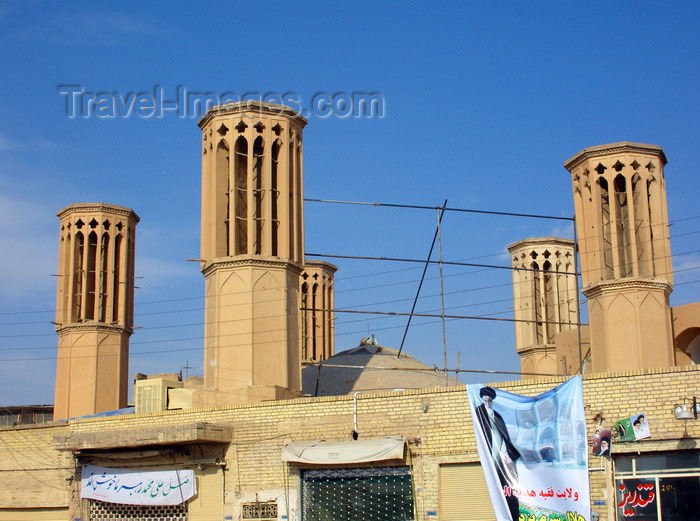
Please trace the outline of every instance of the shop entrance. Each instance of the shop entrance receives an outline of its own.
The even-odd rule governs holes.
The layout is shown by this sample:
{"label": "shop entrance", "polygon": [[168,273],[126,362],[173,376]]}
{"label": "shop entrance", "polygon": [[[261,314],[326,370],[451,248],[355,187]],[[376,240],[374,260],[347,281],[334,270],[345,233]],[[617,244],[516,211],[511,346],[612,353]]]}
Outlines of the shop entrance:
{"label": "shop entrance", "polygon": [[615,504],[617,520],[634,521],[700,521],[700,451],[687,451],[650,455],[620,456],[615,458]]}
{"label": "shop entrance", "polygon": [[409,467],[376,467],[372,468],[321,469],[302,471],[302,521],[324,521],[331,520],[356,521],[409,521],[414,519],[413,497]]}

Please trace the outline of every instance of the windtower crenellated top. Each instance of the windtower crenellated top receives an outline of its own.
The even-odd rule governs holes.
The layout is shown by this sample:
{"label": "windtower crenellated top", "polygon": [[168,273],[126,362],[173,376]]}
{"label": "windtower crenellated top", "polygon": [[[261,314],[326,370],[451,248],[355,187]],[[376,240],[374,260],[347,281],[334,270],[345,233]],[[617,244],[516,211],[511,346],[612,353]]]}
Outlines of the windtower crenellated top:
{"label": "windtower crenellated top", "polygon": [[589,159],[613,154],[630,153],[636,153],[658,155],[665,166],[668,162],[661,146],[623,141],[615,143],[590,147],[584,149],[564,162],[564,166],[567,170],[571,170],[577,166],[581,162]]}
{"label": "windtower crenellated top", "polygon": [[203,115],[198,122],[198,126],[203,129],[216,117],[223,116],[244,115],[249,118],[253,114],[257,114],[261,117],[282,117],[293,121],[302,128],[309,122],[306,119],[289,106],[255,100],[247,100],[245,101],[213,106]]}
{"label": "windtower crenellated top", "polygon": [[94,203],[75,203],[69,205],[57,212],[59,219],[66,215],[76,212],[107,212],[129,218],[133,220],[135,224],[139,222],[140,218],[131,208],[100,202],[96,202]]}

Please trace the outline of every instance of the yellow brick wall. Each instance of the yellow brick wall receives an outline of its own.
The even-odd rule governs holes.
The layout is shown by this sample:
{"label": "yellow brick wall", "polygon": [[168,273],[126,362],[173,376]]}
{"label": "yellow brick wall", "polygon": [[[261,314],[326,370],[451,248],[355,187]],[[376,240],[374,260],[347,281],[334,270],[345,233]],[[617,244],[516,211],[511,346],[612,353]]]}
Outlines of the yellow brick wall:
{"label": "yellow brick wall", "polygon": [[[205,422],[230,425],[233,431],[233,441],[226,447],[209,447],[200,453],[198,448],[174,459],[179,465],[194,465],[199,457],[215,457],[220,450],[225,462],[225,515],[239,519],[241,502],[276,499],[284,514],[285,484],[287,480],[292,518],[296,519],[298,494],[298,466],[281,464],[280,449],[287,443],[318,439],[349,440],[353,429],[353,397],[310,398],[233,406],[223,409],[204,409],[78,420],[71,421],[69,425],[0,430],[0,505],[14,502],[18,506],[71,506],[71,515],[78,514],[78,482],[71,483],[73,459],[71,454],[55,450],[53,435],[97,433],[126,428],[137,434],[140,428],[167,427],[178,423]],[[440,464],[478,461],[465,386],[451,388],[364,394],[357,396],[358,428],[360,439],[396,435],[408,438],[414,466],[419,519],[426,519],[426,511],[438,511],[438,470]],[[667,369],[586,375],[584,379],[584,401],[590,441],[595,428],[593,417],[601,412],[607,429],[617,420],[641,412],[646,413],[653,438],[637,442],[617,443],[613,436],[613,453],[674,450],[688,440],[700,442],[700,421],[676,421],[671,409],[685,397],[700,393],[700,372],[695,365]],[[592,501],[607,501],[607,507],[595,507],[602,511],[612,507],[612,465],[610,459],[589,455]],[[566,380],[562,377],[490,384],[495,387],[530,396],[544,392]],[[145,459],[141,464],[154,463]],[[172,464],[172,459],[160,463]]]}
{"label": "yellow brick wall", "polygon": [[70,479],[74,474],[73,458],[71,454],[62,453],[54,449],[53,440],[54,435],[67,429],[67,425],[54,424],[38,426],[32,425],[0,429],[0,508],[15,508],[36,506],[47,507],[65,507],[70,500],[71,484]]}

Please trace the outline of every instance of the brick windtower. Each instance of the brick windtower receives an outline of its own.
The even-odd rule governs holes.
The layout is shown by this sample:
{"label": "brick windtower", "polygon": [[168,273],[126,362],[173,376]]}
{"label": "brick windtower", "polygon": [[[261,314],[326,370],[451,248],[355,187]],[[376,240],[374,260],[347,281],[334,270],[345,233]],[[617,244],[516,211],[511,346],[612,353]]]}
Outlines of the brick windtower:
{"label": "brick windtower", "polygon": [[129,338],[133,331],[135,228],[140,219],[131,209],[102,203],[72,204],[59,212],[60,226],[56,327],[59,338],[56,375],[54,419],[64,419],[127,407]]}
{"label": "brick windtower", "polygon": [[306,120],[289,108],[279,105],[249,101],[214,107],[198,122],[202,132],[202,184],[201,269],[205,279],[204,387],[192,398],[196,405],[214,405],[291,397],[300,394],[300,277],[304,264],[302,133]]}
{"label": "brick windtower", "polygon": [[593,371],[599,372],[673,366],[674,358],[669,299],[673,283],[664,173],[666,158],[661,146],[622,142],[585,149],[564,163],[572,178],[580,257],[580,265],[584,295],[588,300],[592,365]]}
{"label": "brick windtower", "polygon": [[573,240],[552,237],[521,240],[508,246],[513,270],[513,283],[516,349],[521,358],[521,370],[525,373],[557,374],[561,372],[561,356],[556,354],[557,348],[555,338],[557,334],[575,328],[578,320],[578,309],[576,296],[575,251]]}

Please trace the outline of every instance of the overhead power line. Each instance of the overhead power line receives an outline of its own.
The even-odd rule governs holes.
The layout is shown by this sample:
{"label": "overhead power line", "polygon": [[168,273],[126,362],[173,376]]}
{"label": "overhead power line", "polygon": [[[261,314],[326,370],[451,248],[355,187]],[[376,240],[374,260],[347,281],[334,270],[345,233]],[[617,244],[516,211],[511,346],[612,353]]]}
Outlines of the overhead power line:
{"label": "overhead power line", "polygon": [[[457,261],[436,261],[432,260],[390,257],[358,256],[326,254],[307,253],[304,255],[312,257],[335,258],[339,258],[355,260],[363,260],[386,261],[435,264],[439,264],[455,266],[463,266],[492,269],[498,269],[511,271],[538,272],[544,271],[540,269],[516,267],[499,265],[495,265],[472,263]],[[573,272],[563,272],[551,270],[545,270],[550,274],[555,274],[573,276]]]}
{"label": "overhead power line", "polygon": [[365,366],[350,365],[348,364],[337,364],[333,363],[329,364],[322,362],[303,363],[307,367],[334,368],[363,369],[363,371],[372,371],[376,370],[387,371],[411,371],[425,373],[445,372],[464,373],[506,374],[511,375],[544,376],[563,376],[558,374],[550,373],[522,372],[511,371],[489,370],[437,368],[397,367]]}
{"label": "overhead power line", "polygon": [[507,216],[531,218],[573,221],[573,217],[566,217],[545,215],[509,212],[471,209],[465,208],[456,208],[437,206],[415,205],[391,203],[369,202],[334,200],[323,199],[305,198],[304,202],[312,202],[336,204],[382,207],[411,209],[428,210],[434,211],[438,208],[445,211],[480,214]]}
{"label": "overhead power line", "polygon": [[[413,313],[386,311],[370,310],[362,310],[336,309],[315,309],[316,312],[329,312],[338,313],[361,314],[399,316],[410,316],[430,318],[440,318],[478,320],[495,321],[525,323],[533,323],[539,321],[536,319],[523,319],[505,318],[471,315],[460,315],[425,313]],[[572,322],[558,321],[553,321],[547,320],[548,324],[568,325],[572,325]],[[303,311],[308,310],[312,310],[312,308],[301,308]],[[582,326],[587,326],[587,323],[581,323]]]}

